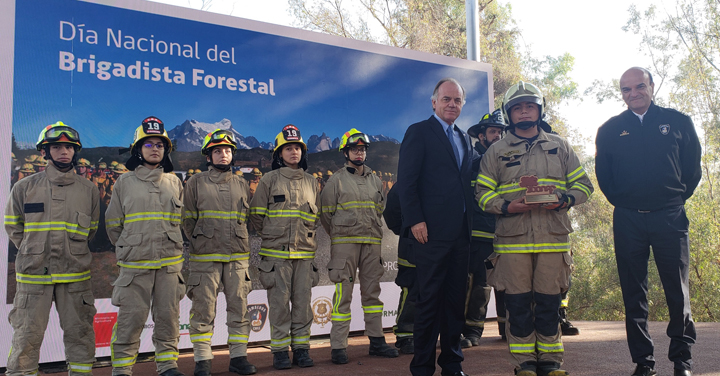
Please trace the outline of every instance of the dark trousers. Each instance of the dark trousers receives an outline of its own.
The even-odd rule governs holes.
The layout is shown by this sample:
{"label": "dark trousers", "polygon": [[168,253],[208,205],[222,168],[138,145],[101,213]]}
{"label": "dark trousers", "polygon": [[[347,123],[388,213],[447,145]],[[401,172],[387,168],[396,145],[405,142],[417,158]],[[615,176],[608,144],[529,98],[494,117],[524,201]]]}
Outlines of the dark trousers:
{"label": "dark trousers", "polygon": [[654,367],[653,342],[648,331],[648,264],[651,247],[664,290],[669,310],[670,321],[667,328],[667,335],[671,338],[668,357],[675,365],[675,369],[692,369],[691,346],[695,343],[696,333],[691,314],[689,295],[689,257],[688,220],[683,206],[674,206],[651,212],[641,212],[635,210],[616,207],[614,211],[613,224],[616,257],[626,314],[626,327],[628,343],[633,362]]}
{"label": "dark trousers", "polygon": [[460,337],[464,322],[464,307],[468,274],[469,248],[469,233],[468,236],[451,242],[435,241],[431,240],[425,244],[415,243],[413,247],[416,264],[418,294],[415,313],[414,336],[415,347],[413,359],[409,367],[413,376],[430,376],[434,374],[435,368],[436,342],[440,333],[441,354],[436,361],[446,374],[462,371],[463,356],[460,345]]}
{"label": "dark trousers", "polygon": [[401,294],[399,298],[398,309],[398,314],[396,320],[396,324],[393,328],[393,331],[396,336],[398,341],[413,337],[415,313],[415,306],[417,298],[417,284],[415,283],[416,273],[415,267],[411,267],[399,266],[398,274],[395,283],[401,287]]}
{"label": "dark trousers", "polygon": [[487,273],[484,261],[493,253],[493,241],[475,240],[478,238],[473,238],[470,245],[469,272],[470,276],[465,308],[465,322],[463,332],[464,337],[471,337],[480,338],[484,330],[484,323],[486,319],[487,309],[492,289],[487,283]]}

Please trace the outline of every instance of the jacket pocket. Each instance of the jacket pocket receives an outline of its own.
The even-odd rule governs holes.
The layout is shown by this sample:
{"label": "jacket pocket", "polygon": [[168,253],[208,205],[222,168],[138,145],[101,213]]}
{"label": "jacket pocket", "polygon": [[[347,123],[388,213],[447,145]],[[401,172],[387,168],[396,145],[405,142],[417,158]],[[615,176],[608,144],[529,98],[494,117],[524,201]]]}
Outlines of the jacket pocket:
{"label": "jacket pocket", "polygon": [[111,284],[114,286],[111,298],[111,303],[115,306],[122,307],[123,299],[125,295],[125,288],[129,286],[132,282],[134,278],[135,273],[123,271],[121,267],[120,274],[116,280]]}
{"label": "jacket pocket", "polygon": [[275,286],[275,274],[274,261],[265,259],[260,262],[258,266],[259,276],[259,280],[262,285],[265,289],[269,289]]}
{"label": "jacket pocket", "polygon": [[187,287],[186,294],[188,298],[192,300],[193,296],[193,291],[196,287],[200,285],[202,277],[202,273],[191,273],[188,278],[187,283]]}
{"label": "jacket pocket", "polygon": [[560,212],[548,211],[549,221],[548,219],[549,227],[549,233],[553,235],[567,235],[574,231],[573,230],[568,217],[566,211]]}
{"label": "jacket pocket", "polygon": [[527,233],[527,229],[525,224],[528,213],[524,213],[522,214],[518,214],[507,217],[499,216],[496,223],[497,225],[495,232],[495,235],[499,237],[511,237],[523,235]]}
{"label": "jacket pocket", "polygon": [[142,242],[142,234],[135,234],[131,235],[121,235],[121,236],[116,243],[116,258],[119,260],[126,260],[130,254],[133,248],[141,244]]}
{"label": "jacket pocket", "polygon": [[352,282],[350,276],[350,272],[348,267],[347,269],[347,262],[345,258],[336,258],[330,260],[327,265],[328,272],[328,276],[331,282],[337,283],[341,283],[347,281]]}
{"label": "jacket pocket", "polygon": [[78,228],[69,230],[69,238],[76,241],[86,241],[90,230],[92,220],[90,216],[84,213],[77,212],[75,216],[75,222]]}
{"label": "jacket pocket", "polygon": [[175,197],[172,197],[173,210],[173,214],[177,214],[170,220],[170,223],[174,226],[179,226],[181,222],[182,214],[182,209],[184,205],[180,199]]}
{"label": "jacket pocket", "polygon": [[265,226],[262,230],[262,236],[263,240],[271,240],[276,239],[284,235],[285,233],[285,229],[281,227],[273,226]]}
{"label": "jacket pocket", "polygon": [[350,213],[342,214],[338,215],[336,211],[336,216],[335,214],[332,218],[332,222],[333,226],[355,226],[357,223],[357,219],[355,215]]}
{"label": "jacket pocket", "polygon": [[240,207],[239,205],[240,213],[237,217],[237,221],[239,224],[243,224],[247,222],[247,218],[249,214],[249,203],[246,198],[242,198],[244,199],[241,199],[241,204]]}

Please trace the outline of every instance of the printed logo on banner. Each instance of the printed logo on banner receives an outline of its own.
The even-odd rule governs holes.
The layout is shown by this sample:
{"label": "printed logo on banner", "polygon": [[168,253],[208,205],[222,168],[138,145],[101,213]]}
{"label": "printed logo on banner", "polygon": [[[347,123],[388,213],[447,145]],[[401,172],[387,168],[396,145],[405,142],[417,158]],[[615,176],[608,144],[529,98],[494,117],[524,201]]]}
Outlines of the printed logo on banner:
{"label": "printed logo on banner", "polygon": [[116,311],[111,313],[97,313],[94,317],[94,321],[95,343],[96,347],[109,347],[110,345],[113,328],[117,320],[117,315]]}
{"label": "printed logo on banner", "polygon": [[267,317],[268,311],[268,306],[265,304],[250,304],[247,308],[250,315],[251,325],[252,331],[256,332],[260,332],[263,328]]}
{"label": "printed logo on banner", "polygon": [[331,301],[327,298],[322,296],[313,301],[312,305],[313,317],[314,315],[313,322],[319,325],[322,327],[326,324],[330,322],[331,314],[331,310],[330,308],[332,305]]}

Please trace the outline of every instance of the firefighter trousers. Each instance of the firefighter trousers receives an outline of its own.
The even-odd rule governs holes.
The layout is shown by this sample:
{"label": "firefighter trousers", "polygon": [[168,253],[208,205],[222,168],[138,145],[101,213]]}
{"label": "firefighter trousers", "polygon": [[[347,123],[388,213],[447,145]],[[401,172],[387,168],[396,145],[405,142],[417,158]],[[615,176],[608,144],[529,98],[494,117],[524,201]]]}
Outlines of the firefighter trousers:
{"label": "firefighter trousers", "polygon": [[369,337],[384,337],[382,326],[383,303],[379,298],[381,290],[380,285],[380,280],[384,272],[381,256],[381,246],[377,244],[356,244],[333,244],[331,250],[331,259],[328,265],[328,275],[330,280],[335,283],[335,292],[333,298],[331,338],[331,349],[345,349],[348,345],[348,337],[350,328],[352,295],[356,278],[356,270],[360,285],[361,303],[364,315],[365,327],[365,334]]}
{"label": "firefighter trousers", "polygon": [[496,289],[505,291],[505,303],[507,314],[506,333],[511,356],[511,362],[516,369],[522,368],[527,364],[548,365],[553,364],[562,365],[564,353],[559,322],[559,311],[562,293],[568,289],[572,258],[568,252],[553,252],[551,253],[513,253],[493,254],[490,260],[494,267],[489,274],[489,281]]}
{"label": "firefighter trousers", "polygon": [[111,344],[111,357],[113,368],[112,375],[131,375],[133,366],[136,361],[140,344],[140,340],[149,312],[151,312],[154,324],[152,339],[155,350],[156,372],[161,373],[170,369],[177,368],[179,332],[179,303],[185,292],[185,284],[181,273],[182,263],[156,269],[135,269],[120,267],[120,273],[113,285],[112,304],[119,308],[116,325],[114,326]]}
{"label": "firefighter trousers", "polygon": [[247,297],[252,288],[252,284],[248,272],[249,259],[227,262],[190,262],[190,272],[187,284],[187,296],[193,302],[190,311],[190,338],[193,346],[194,360],[197,361],[213,359],[212,347],[212,339],[215,323],[217,298],[221,289],[225,296],[227,316],[226,324],[228,328],[228,345],[231,358],[247,356],[247,346],[250,330],[250,322],[247,313]]}
{"label": "firefighter trousers", "polygon": [[[271,352],[278,352],[287,351],[291,344],[293,350],[302,349],[309,349],[310,330],[313,319],[311,303],[312,287],[317,285],[319,277],[317,270],[311,259],[285,259],[263,256],[260,268],[260,281],[267,292],[269,307],[269,321],[271,328]],[[271,268],[265,267],[268,263],[272,264]]]}
{"label": "firefighter trousers", "polygon": [[8,359],[6,376],[37,375],[41,346],[48,323],[51,307],[54,299],[63,333],[63,341],[65,348],[65,354],[70,376],[91,375],[93,364],[95,360],[95,340],[93,322],[95,311],[91,280],[77,282],[45,285],[37,284],[17,283],[17,291],[14,298],[13,307],[8,317],[13,330],[11,349]]}
{"label": "firefighter trousers", "polygon": [[392,329],[398,341],[404,339],[413,337],[415,313],[415,303],[417,299],[417,288],[415,283],[416,275],[415,265],[414,267],[398,265],[398,273],[395,282],[401,289],[398,305],[398,314],[396,320],[396,324]]}

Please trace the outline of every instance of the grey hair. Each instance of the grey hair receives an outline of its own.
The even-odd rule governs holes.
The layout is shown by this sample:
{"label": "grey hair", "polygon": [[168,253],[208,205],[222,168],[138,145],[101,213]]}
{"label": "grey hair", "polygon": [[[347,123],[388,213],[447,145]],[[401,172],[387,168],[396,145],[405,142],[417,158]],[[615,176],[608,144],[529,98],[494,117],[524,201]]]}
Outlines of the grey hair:
{"label": "grey hair", "polygon": [[439,88],[443,83],[450,82],[455,84],[461,89],[463,105],[466,101],[466,93],[464,88],[457,80],[453,78],[448,77],[440,80],[436,85],[434,89],[433,93],[431,97],[432,100],[437,100],[438,96]]}

